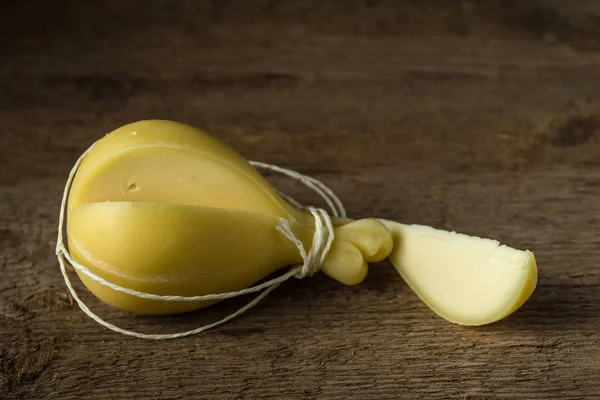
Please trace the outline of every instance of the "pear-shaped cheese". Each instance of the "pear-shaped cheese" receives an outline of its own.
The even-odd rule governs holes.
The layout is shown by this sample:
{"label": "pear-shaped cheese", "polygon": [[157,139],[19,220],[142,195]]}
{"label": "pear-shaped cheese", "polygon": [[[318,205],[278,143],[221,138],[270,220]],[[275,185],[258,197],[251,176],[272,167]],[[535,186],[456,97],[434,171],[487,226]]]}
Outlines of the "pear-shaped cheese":
{"label": "pear-shaped cheese", "polygon": [[[157,295],[196,296],[238,291],[247,288],[281,267],[302,262],[298,248],[276,229],[284,218],[307,252],[312,244],[316,224],[312,215],[287,203],[248,162],[223,143],[198,129],[177,122],[154,120],[137,122],[119,128],[98,141],[85,155],[76,173],[69,192],[67,214],[67,234],[69,250],[74,260],[105,280],[124,288]],[[325,273],[341,282],[351,285],[361,282],[367,274],[366,261],[380,261],[391,252],[392,241],[390,232],[377,220],[353,221],[334,217],[336,238],[322,267]],[[196,309],[214,303],[205,301],[174,301],[142,299],[104,286],[77,271],[83,282],[101,300],[121,309],[148,314],[172,313]]]}

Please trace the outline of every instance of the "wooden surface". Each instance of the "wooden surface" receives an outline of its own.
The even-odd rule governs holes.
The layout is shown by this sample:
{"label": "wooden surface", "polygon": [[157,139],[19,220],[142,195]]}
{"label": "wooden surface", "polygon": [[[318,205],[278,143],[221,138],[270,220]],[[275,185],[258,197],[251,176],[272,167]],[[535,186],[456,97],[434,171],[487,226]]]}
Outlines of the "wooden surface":
{"label": "wooden surface", "polygon": [[[116,1],[95,2],[3,2],[0,11],[0,399],[253,399],[274,398],[297,399],[599,399],[600,393],[600,2],[596,1],[399,2],[390,1],[202,1]],[[377,216],[495,238],[507,244],[535,251],[540,269],[539,286],[530,301],[512,317],[487,327],[467,328],[449,324],[428,310],[402,281],[389,262],[374,265],[364,284],[348,288],[323,276],[287,283],[246,315],[218,329],[185,340],[154,342],[129,338],[103,329],[70,303],[54,255],[57,216],[62,187],[73,162],[89,144],[121,124],[145,118],[166,118],[186,122],[212,132],[249,158],[279,164],[320,178],[337,191],[353,217]],[[235,301],[197,313],[163,318],[135,317],[100,304],[78,284],[91,307],[114,324],[147,332],[170,332],[193,327],[227,313],[240,303]],[[281,179],[274,181],[306,201],[313,200],[307,192]]]}

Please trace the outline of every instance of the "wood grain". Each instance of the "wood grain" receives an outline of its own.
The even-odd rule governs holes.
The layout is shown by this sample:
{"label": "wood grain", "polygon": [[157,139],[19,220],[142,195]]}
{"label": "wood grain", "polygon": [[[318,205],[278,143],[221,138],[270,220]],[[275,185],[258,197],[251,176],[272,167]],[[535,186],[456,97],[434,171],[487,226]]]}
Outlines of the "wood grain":
{"label": "wood grain", "polygon": [[[0,398],[17,399],[342,399],[600,399],[600,2],[591,0],[574,2],[548,1],[399,2],[357,1],[279,1],[194,1],[4,2],[0,14]],[[90,143],[121,124],[145,118],[169,118],[202,127],[223,139],[248,158],[279,164],[320,178],[337,191],[353,217],[376,216],[500,239],[510,245],[535,251],[540,269],[539,286],[529,303],[508,319],[482,328],[455,327],[432,314],[409,289],[388,262],[373,265],[364,284],[347,288],[323,276],[287,283],[248,314],[216,330],[181,341],[152,342],[124,337],[98,326],[70,303],[53,253],[61,187],[74,160]],[[79,285],[85,300],[111,322],[148,332],[166,332],[190,328],[235,309],[236,301],[191,314],[157,318],[131,316],[100,304]],[[315,199],[290,182],[274,178],[273,182],[308,202]]]}

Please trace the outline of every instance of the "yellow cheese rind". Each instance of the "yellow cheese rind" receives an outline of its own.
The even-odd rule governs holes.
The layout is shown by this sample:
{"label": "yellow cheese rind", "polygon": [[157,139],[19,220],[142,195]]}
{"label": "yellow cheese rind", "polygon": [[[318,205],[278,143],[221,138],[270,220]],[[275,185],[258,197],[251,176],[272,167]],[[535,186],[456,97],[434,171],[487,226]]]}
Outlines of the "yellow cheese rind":
{"label": "yellow cheese rind", "polygon": [[389,221],[382,221],[391,232],[394,239],[394,249],[389,258],[405,281],[435,313],[452,322],[463,325],[482,325],[492,323],[509,315],[525,303],[535,288],[537,281],[537,268],[534,253],[509,248],[494,240],[484,239],[418,225],[407,225]]}
{"label": "yellow cheese rind", "polygon": [[[86,204],[72,208],[67,227],[69,234],[68,243],[72,257],[95,274],[117,285],[142,292],[163,295],[196,296],[240,290],[250,286],[282,266],[301,262],[297,249],[274,228],[278,222],[277,218],[259,214],[240,211],[183,205],[127,202],[103,202]],[[172,313],[191,310],[213,303],[195,302],[169,302],[143,299],[116,291],[91,280],[79,273],[86,286],[98,297],[107,303],[125,310],[148,314]]]}

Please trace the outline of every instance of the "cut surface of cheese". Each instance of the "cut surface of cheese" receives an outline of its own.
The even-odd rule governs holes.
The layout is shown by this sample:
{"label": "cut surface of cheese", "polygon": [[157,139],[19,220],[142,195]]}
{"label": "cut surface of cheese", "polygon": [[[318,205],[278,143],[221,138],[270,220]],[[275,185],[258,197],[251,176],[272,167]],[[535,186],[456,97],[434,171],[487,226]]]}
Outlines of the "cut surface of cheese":
{"label": "cut surface of cheese", "polygon": [[401,224],[396,222],[381,220],[391,232],[394,240],[394,249],[389,258],[405,281],[434,312],[452,322],[463,325],[481,325],[494,322],[509,315],[525,303],[535,288],[537,281],[537,267],[533,253],[515,249],[502,245],[498,241],[470,236],[436,229],[426,226]]}
{"label": "cut surface of cheese", "polygon": [[82,204],[106,201],[129,201],[195,205],[243,210],[286,218],[312,226],[313,219],[280,199],[276,192],[248,162],[223,143],[202,131],[186,125],[170,121],[150,120],[137,122],[120,127],[96,143],[86,155],[77,172],[69,196],[69,209]]}

